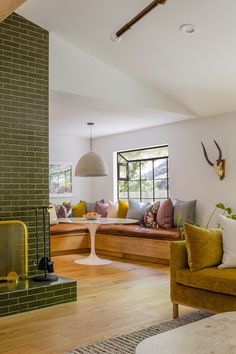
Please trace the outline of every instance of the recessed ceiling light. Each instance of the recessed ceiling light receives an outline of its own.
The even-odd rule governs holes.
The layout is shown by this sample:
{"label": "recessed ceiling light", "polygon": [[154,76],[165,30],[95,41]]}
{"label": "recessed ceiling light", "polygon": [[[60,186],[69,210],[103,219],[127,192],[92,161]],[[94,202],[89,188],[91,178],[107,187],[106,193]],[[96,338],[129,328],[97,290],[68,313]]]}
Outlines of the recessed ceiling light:
{"label": "recessed ceiling light", "polygon": [[196,32],[196,30],[193,24],[182,24],[179,28],[181,32],[185,33],[186,34],[192,34]]}

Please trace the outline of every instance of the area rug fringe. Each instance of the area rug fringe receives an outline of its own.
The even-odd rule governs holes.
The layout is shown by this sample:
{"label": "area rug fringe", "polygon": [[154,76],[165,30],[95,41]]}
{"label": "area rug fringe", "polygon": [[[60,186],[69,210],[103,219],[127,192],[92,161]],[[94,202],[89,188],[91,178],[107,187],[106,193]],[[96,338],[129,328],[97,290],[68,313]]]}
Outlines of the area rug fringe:
{"label": "area rug fringe", "polygon": [[135,354],[135,350],[138,344],[145,339],[152,336],[171,330],[208,317],[212,314],[211,313],[198,311],[183,316],[173,320],[169,320],[153,326],[124,335],[119,336],[84,347],[79,348],[66,354]]}

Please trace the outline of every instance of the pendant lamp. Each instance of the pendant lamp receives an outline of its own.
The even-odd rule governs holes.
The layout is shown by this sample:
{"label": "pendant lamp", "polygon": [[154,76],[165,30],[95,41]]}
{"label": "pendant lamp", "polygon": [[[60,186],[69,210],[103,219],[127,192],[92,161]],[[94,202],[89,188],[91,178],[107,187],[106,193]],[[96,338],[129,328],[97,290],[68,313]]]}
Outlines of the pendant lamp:
{"label": "pendant lamp", "polygon": [[96,153],[92,151],[93,147],[92,142],[92,128],[94,124],[93,122],[90,122],[86,124],[90,127],[90,152],[87,153],[82,156],[79,160],[76,167],[75,172],[75,176],[84,177],[92,177],[107,176],[108,174],[108,168],[106,163],[102,157]]}

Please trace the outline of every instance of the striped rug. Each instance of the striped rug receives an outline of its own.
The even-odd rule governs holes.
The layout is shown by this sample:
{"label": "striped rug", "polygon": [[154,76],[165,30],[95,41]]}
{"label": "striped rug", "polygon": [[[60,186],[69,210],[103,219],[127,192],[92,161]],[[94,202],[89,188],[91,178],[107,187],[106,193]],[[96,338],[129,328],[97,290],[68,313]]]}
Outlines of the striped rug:
{"label": "striped rug", "polygon": [[212,314],[205,312],[194,312],[183,316],[177,319],[166,321],[162,323],[134,332],[116,337],[87,346],[76,349],[66,354],[135,354],[135,350],[138,344],[145,339],[151,336],[165,332],[185,325],[202,319],[207,317]]}

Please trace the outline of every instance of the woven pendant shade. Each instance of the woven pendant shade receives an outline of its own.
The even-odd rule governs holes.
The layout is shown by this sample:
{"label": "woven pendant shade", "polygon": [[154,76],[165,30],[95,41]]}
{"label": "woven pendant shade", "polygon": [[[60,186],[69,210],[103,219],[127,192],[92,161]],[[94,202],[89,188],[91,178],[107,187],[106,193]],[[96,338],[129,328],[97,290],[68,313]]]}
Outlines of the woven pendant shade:
{"label": "woven pendant shade", "polygon": [[102,157],[96,153],[92,151],[92,131],[91,129],[94,124],[95,123],[87,123],[90,128],[90,152],[87,153],[82,156],[79,160],[77,164],[75,172],[75,176],[84,177],[92,177],[107,176],[108,174],[108,168],[106,163]]}
{"label": "woven pendant shade", "polygon": [[104,160],[101,156],[94,152],[88,152],[81,157],[77,164],[75,172],[75,176],[88,177],[92,177],[107,176],[108,174],[108,168],[105,161]]}

